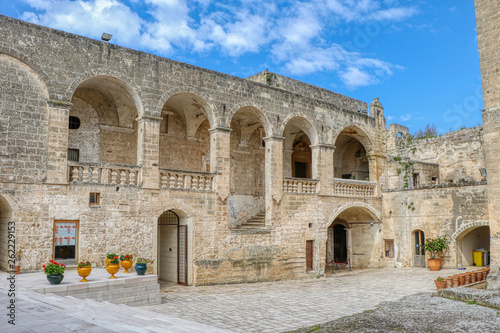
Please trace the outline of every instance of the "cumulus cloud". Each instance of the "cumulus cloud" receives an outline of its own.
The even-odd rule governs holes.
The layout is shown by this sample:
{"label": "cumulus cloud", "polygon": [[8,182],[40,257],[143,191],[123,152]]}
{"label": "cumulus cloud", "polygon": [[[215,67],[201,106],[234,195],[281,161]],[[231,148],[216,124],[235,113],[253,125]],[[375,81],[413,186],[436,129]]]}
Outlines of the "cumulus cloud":
{"label": "cumulus cloud", "polygon": [[132,0],[22,0],[33,9],[25,12],[20,18],[36,23],[98,39],[103,31],[113,34],[112,43],[153,52],[165,56],[181,52],[217,53],[217,57],[235,58],[249,54],[256,54],[271,61],[287,75],[306,75],[322,71],[332,72],[350,89],[376,84],[390,76],[400,67],[382,60],[347,51],[336,42],[334,31],[338,26],[371,22],[396,22],[409,18],[418,12],[417,7],[401,5],[404,0],[286,0],[274,1],[248,0],[237,2],[226,0],[213,1],[207,0],[146,0],[142,1]]}

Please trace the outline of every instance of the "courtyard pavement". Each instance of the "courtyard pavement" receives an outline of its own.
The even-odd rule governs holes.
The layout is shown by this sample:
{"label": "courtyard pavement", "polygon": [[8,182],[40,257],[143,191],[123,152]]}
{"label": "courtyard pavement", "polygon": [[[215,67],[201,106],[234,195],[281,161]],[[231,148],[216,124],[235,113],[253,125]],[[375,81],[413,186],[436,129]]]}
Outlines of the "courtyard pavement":
{"label": "courtyard pavement", "polygon": [[461,271],[454,269],[443,269],[437,272],[432,272],[426,268],[385,268],[347,271],[341,270],[326,278],[231,285],[189,287],[174,285],[163,285],[162,290],[164,297],[162,305],[140,307],[143,309],[216,327],[228,329],[237,332],[280,332],[323,323],[342,317],[373,309],[381,302],[400,300],[405,296],[423,292],[436,292],[434,279],[439,276],[453,275]]}
{"label": "courtyard pavement", "polygon": [[[162,285],[163,304],[136,308],[102,302],[38,293],[31,289],[48,284],[42,273],[27,273],[16,276],[16,327],[7,324],[7,306],[12,298],[8,296],[8,273],[0,272],[0,301],[4,310],[0,312],[0,332],[176,332],[200,332],[204,333],[239,332],[281,332],[322,323],[375,308],[380,303],[386,301],[397,301],[408,295],[423,292],[435,292],[434,277],[452,275],[462,271],[454,269],[444,269],[438,272],[432,272],[424,268],[386,268],[350,271],[343,270],[327,277],[284,281],[244,284],[189,287],[172,284]],[[77,279],[76,272],[68,272],[67,280]]]}

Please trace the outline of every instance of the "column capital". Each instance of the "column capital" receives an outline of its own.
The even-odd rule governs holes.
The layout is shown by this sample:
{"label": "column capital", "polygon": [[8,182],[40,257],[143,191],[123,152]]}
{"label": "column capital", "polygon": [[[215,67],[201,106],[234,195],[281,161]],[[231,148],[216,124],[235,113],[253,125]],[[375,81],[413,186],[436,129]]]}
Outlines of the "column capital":
{"label": "column capital", "polygon": [[330,144],[324,143],[318,143],[320,144],[312,145],[310,147],[311,149],[316,148],[321,148],[331,150],[335,150],[336,148],[336,146]]}
{"label": "column capital", "polygon": [[73,104],[71,102],[59,100],[53,99],[48,99],[47,102],[50,107],[57,108],[67,108],[67,109],[71,108]]}
{"label": "column capital", "polygon": [[144,115],[140,117],[135,119],[135,121],[139,123],[142,122],[148,121],[149,122],[160,122],[164,119],[161,117],[152,116],[146,115]]}
{"label": "column capital", "polygon": [[230,128],[219,126],[220,127],[215,127],[207,130],[211,133],[213,132],[214,133],[220,132],[221,133],[229,133],[233,130]]}
{"label": "column capital", "polygon": [[281,142],[285,141],[285,137],[277,136],[273,135],[273,136],[264,137],[263,139],[265,142],[272,141],[283,141]]}

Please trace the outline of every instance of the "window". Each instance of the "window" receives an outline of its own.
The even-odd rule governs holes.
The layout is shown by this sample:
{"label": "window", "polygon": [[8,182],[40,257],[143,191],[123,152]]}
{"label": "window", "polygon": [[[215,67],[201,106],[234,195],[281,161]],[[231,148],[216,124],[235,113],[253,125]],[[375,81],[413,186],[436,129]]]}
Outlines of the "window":
{"label": "window", "polygon": [[100,203],[100,193],[90,193],[89,202],[89,206],[98,206]]}
{"label": "window", "polygon": [[79,149],[68,149],[68,161],[79,162]]}
{"label": "window", "polygon": [[413,176],[413,187],[419,187],[420,185],[420,178],[419,173],[414,173]]}
{"label": "window", "polygon": [[74,116],[69,116],[69,129],[78,129],[80,127],[81,123],[79,118]]}
{"label": "window", "polygon": [[392,240],[384,240],[385,242],[385,257],[388,258],[394,258],[394,240],[390,239]]}

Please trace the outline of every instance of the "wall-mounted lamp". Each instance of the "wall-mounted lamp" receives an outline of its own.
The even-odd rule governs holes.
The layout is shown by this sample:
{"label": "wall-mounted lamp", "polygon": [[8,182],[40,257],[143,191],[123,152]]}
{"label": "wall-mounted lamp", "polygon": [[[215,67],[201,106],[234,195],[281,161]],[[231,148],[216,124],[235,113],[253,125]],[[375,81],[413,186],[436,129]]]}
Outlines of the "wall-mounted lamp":
{"label": "wall-mounted lamp", "polygon": [[373,219],[370,223],[371,227],[372,226],[374,225],[374,221]]}
{"label": "wall-mounted lamp", "polygon": [[107,42],[110,41],[113,35],[112,34],[104,33],[103,33],[101,37],[101,41],[102,40]]}

